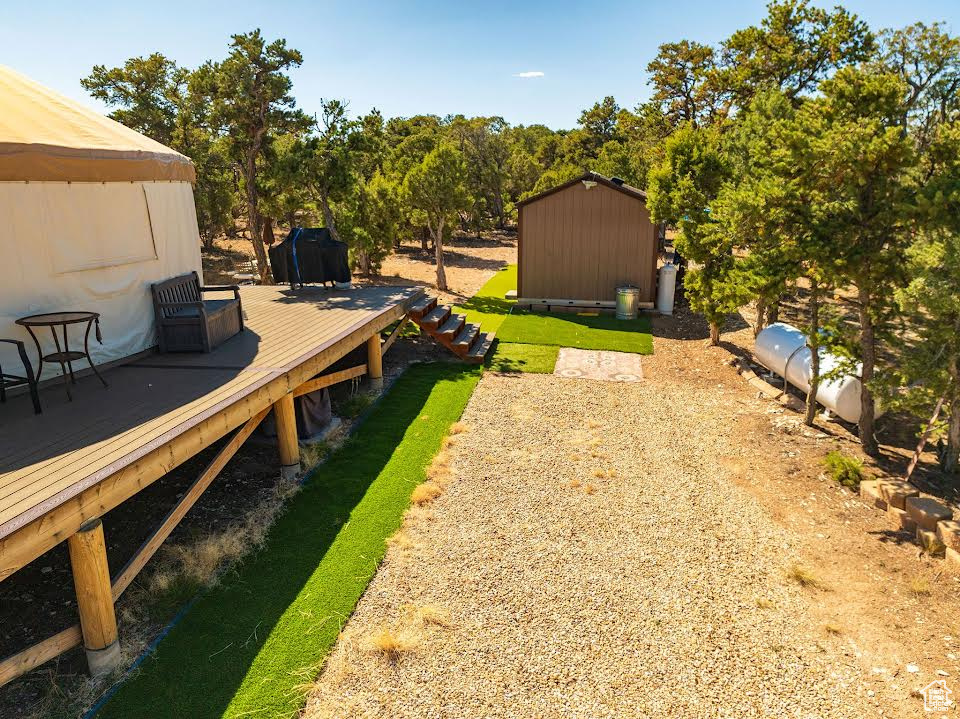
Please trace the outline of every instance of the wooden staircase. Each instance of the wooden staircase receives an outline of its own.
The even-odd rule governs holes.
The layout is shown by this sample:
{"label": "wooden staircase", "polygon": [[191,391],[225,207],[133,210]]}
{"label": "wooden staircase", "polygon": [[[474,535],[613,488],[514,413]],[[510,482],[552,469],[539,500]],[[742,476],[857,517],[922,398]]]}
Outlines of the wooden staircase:
{"label": "wooden staircase", "polygon": [[427,295],[416,302],[408,311],[408,317],[420,327],[422,331],[440,344],[446,347],[463,360],[470,363],[482,363],[495,338],[495,333],[481,333],[479,325],[466,322],[466,316],[452,311],[451,306],[439,305],[437,298]]}

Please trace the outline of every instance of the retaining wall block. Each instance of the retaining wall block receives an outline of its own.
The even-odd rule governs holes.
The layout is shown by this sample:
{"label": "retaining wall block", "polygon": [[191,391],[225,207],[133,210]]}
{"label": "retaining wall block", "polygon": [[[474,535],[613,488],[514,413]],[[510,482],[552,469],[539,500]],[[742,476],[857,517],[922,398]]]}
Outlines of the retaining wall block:
{"label": "retaining wall block", "polygon": [[873,506],[885,511],[888,505],[882,497],[878,488],[876,480],[869,480],[860,482],[860,497]]}
{"label": "retaining wall block", "polygon": [[926,530],[918,527],[916,531],[917,541],[927,553],[933,556],[943,556],[945,552],[945,546],[938,537],[935,531]]}
{"label": "retaining wall block", "polygon": [[920,492],[912,485],[904,480],[890,479],[880,479],[877,484],[878,488],[883,499],[890,505],[899,509],[905,509],[906,498],[919,496]]}
{"label": "retaining wall block", "polygon": [[952,519],[952,510],[940,502],[930,497],[916,496],[907,498],[905,502],[905,509],[920,528],[926,531],[935,532],[937,522]]}
{"label": "retaining wall block", "polygon": [[953,520],[945,520],[938,522],[936,530],[937,537],[946,547],[960,553],[960,522]]}
{"label": "retaining wall block", "polygon": [[916,532],[917,527],[916,523],[905,510],[889,505],[886,511],[894,527],[899,530],[908,532],[912,534]]}

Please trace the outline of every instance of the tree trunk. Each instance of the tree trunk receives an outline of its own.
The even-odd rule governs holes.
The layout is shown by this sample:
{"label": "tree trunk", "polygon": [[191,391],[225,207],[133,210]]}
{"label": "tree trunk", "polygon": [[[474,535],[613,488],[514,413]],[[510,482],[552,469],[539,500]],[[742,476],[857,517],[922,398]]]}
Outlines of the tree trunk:
{"label": "tree trunk", "polygon": [[506,218],[504,202],[501,194],[497,192],[495,203],[495,212],[497,216],[497,229],[504,230],[506,226]]}
{"label": "tree trunk", "polygon": [[247,153],[244,171],[245,176],[248,229],[249,235],[257,262],[261,284],[272,284],[272,278],[265,248],[261,239],[262,233],[258,205],[258,198],[256,186],[256,158],[260,148],[256,143]]}
{"label": "tree trunk", "polygon": [[321,207],[325,224],[332,238],[337,241],[341,241],[340,237],[335,225],[335,221],[329,201],[329,197],[325,191],[321,190],[319,193]]}
{"label": "tree trunk", "polygon": [[709,323],[710,331],[710,346],[719,346],[720,340],[720,323],[712,321]]}
{"label": "tree trunk", "polygon": [[816,279],[811,279],[810,306],[810,319],[807,337],[807,345],[811,352],[811,371],[810,386],[806,401],[805,425],[813,426],[816,415],[817,397],[820,381],[820,363],[819,350],[820,346],[819,329],[819,287]]}
{"label": "tree trunk", "polygon": [[766,327],[779,321],[780,298],[779,297],[770,303],[766,309]]}
{"label": "tree trunk", "polygon": [[953,395],[949,408],[947,440],[946,452],[942,461],[942,468],[946,474],[960,474],[960,357],[954,357],[950,370],[950,389]]}
{"label": "tree trunk", "polygon": [[262,239],[264,246],[270,247],[275,241],[274,226],[273,228],[274,219],[264,217],[262,220]]}
{"label": "tree trunk", "polygon": [[942,468],[945,473],[950,474],[956,474],[960,473],[960,395],[955,396],[950,405],[950,415],[948,421],[948,431],[946,451],[942,463]]}
{"label": "tree trunk", "polygon": [[428,239],[428,232],[424,230],[426,229],[421,227],[420,230],[421,250],[426,253],[429,249]]}
{"label": "tree trunk", "polygon": [[861,397],[861,415],[859,425],[859,435],[864,452],[874,457],[880,452],[875,435],[875,398],[869,386],[874,377],[876,358],[876,347],[875,330],[871,314],[872,304],[869,290],[863,287],[858,287],[859,315],[861,328],[860,337],[861,360],[862,364],[861,379],[862,384]]}
{"label": "tree trunk", "polygon": [[441,219],[438,223],[437,231],[434,234],[434,244],[437,273],[437,288],[444,291],[448,290],[444,266],[443,249],[443,220]]}
{"label": "tree trunk", "polygon": [[357,263],[360,271],[363,276],[370,276],[370,261],[369,254],[364,250],[358,250],[357,255]]}
{"label": "tree trunk", "polygon": [[766,325],[765,324],[767,305],[765,298],[759,295],[756,302],[756,314],[757,318],[753,329],[753,333],[755,338]]}

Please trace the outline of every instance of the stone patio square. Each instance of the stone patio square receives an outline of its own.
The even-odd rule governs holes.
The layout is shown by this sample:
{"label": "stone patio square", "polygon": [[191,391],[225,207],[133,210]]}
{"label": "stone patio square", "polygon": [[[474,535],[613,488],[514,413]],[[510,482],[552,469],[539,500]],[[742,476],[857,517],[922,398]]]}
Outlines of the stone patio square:
{"label": "stone patio square", "polygon": [[592,379],[619,382],[640,382],[643,378],[640,354],[620,352],[588,350],[561,347],[553,373],[563,377]]}

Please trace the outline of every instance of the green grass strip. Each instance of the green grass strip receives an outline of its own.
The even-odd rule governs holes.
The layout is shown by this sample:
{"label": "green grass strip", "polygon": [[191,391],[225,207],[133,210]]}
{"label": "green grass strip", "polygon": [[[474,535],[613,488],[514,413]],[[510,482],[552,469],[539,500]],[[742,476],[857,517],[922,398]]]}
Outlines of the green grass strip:
{"label": "green grass strip", "polygon": [[634,320],[619,320],[611,315],[588,316],[584,315],[537,313],[515,309],[501,324],[497,336],[500,342],[558,346],[596,350],[618,351],[652,355],[653,349],[650,319],[644,316]]}
{"label": "green grass strip", "polygon": [[451,424],[459,418],[480,376],[479,369],[444,363],[413,365],[394,385],[349,440],[317,470],[269,532],[266,545],[202,596],[144,663],[141,672],[124,684],[98,715],[107,719],[255,717],[259,719],[294,716],[303,705],[303,686],[313,680],[386,551],[384,541],[399,528],[413,488],[425,479],[425,471]]}
{"label": "green grass strip", "polygon": [[486,366],[490,371],[509,373],[553,373],[560,347],[556,346],[535,345],[514,343],[508,343],[497,341],[486,361]]}
{"label": "green grass strip", "polygon": [[456,307],[455,310],[466,314],[468,322],[481,325],[481,331],[488,332],[497,332],[501,324],[516,302],[505,299],[505,295],[508,291],[517,289],[517,264],[506,266],[494,274],[492,278],[485,283],[475,295],[461,306]]}

